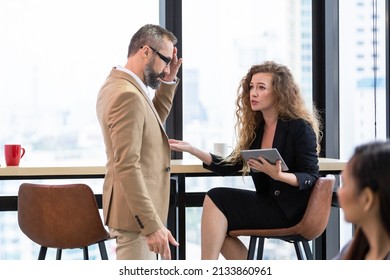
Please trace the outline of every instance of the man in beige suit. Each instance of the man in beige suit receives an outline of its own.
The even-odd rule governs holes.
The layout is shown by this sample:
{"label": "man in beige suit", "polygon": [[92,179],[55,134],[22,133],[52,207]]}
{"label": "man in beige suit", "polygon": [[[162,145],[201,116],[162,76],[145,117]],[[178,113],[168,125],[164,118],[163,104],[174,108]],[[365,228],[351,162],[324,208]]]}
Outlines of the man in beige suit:
{"label": "man in beige suit", "polygon": [[[176,36],[160,26],[148,24],[140,28],[133,36],[129,45],[127,62],[125,66],[114,67],[101,88],[97,100],[97,114],[105,142],[107,159],[106,172],[103,189],[103,210],[105,223],[109,228],[111,237],[116,238],[116,253],[117,259],[156,259],[156,254],[160,254],[163,259],[171,259],[169,244],[179,245],[165,226],[167,218],[169,200],[170,180],[170,149],[167,137],[163,125],[170,111],[178,82],[177,73],[183,60],[177,57]],[[150,96],[148,88],[156,89],[154,97]]]}

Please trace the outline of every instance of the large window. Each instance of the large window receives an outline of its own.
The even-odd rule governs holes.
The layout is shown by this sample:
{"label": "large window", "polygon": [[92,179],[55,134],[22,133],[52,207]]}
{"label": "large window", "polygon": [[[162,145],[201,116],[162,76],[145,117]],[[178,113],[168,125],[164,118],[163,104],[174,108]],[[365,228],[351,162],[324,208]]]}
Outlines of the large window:
{"label": "large window", "polygon": [[285,0],[268,1],[264,0],[245,0],[226,3],[222,0],[215,1],[199,0],[197,1],[183,1],[183,56],[185,60],[183,66],[184,83],[183,88],[183,138],[204,149],[212,151],[214,142],[224,142],[234,146],[234,115],[236,91],[241,79],[252,65],[261,63],[266,60],[273,60],[286,65],[291,69],[306,98],[307,105],[311,106],[312,95],[311,62],[311,1]]}
{"label": "large window", "polygon": [[[245,0],[228,2],[221,0],[210,1],[205,0],[183,1],[183,81],[183,139],[206,151],[213,151],[213,143],[226,143],[231,147],[235,146],[234,121],[235,99],[239,82],[252,65],[261,63],[266,60],[272,60],[287,65],[291,70],[305,97],[306,103],[310,107],[312,103],[312,64],[311,1],[289,0]],[[189,178],[186,183],[186,191],[198,191],[221,186],[244,188],[253,188],[252,178],[230,177],[220,178]],[[187,259],[200,258],[200,208],[187,209]],[[276,241],[266,243],[265,258],[275,259],[285,259],[296,258],[292,245]],[[182,158],[192,158],[190,154],[184,154]]]}
{"label": "large window", "polygon": [[[159,24],[159,0],[146,0],[140,1],[118,0],[103,1],[83,0],[56,1],[44,0],[35,1],[23,0],[6,0],[0,2],[0,165],[5,167],[3,143],[20,143],[27,149],[20,166],[105,165],[104,145],[95,111],[96,100],[99,89],[113,66],[126,64],[128,45],[133,34],[138,28],[147,23]],[[0,212],[0,259],[36,259],[39,248],[23,235],[17,224],[17,216],[15,212]],[[15,194],[21,182],[15,181],[0,181],[0,195]],[[101,180],[86,180],[97,192],[101,192],[102,184]],[[79,258],[81,253],[65,250],[64,259]],[[115,251],[113,246],[108,245],[108,252],[111,256]],[[97,254],[91,254],[92,259]]]}
{"label": "large window", "polygon": [[[112,67],[126,62],[128,44],[133,33],[141,26],[147,23],[159,24],[159,0],[148,0],[136,2],[125,0],[101,1],[85,0],[55,1],[45,0],[35,1],[21,0],[15,1],[8,0],[0,2],[0,97],[0,143],[21,143],[26,149],[26,153],[21,162],[21,166],[70,164],[85,165],[105,165],[104,145],[95,112],[96,97],[100,87],[109,73]],[[0,165],[5,164],[1,152]]]}
{"label": "large window", "polygon": [[386,138],[386,64],[385,17],[385,0],[357,0],[353,1],[339,1],[340,57],[340,157],[346,159],[350,157],[355,146],[373,140]]}
{"label": "large window", "polygon": [[[340,158],[347,159],[352,155],[354,149],[357,145],[378,139],[386,139],[386,86],[386,64],[386,50],[385,29],[385,0],[357,0],[353,1],[339,1],[339,22],[340,72],[339,82],[340,86]],[[348,223],[344,223],[344,217],[342,214],[340,243],[342,247],[352,236],[352,226]]]}

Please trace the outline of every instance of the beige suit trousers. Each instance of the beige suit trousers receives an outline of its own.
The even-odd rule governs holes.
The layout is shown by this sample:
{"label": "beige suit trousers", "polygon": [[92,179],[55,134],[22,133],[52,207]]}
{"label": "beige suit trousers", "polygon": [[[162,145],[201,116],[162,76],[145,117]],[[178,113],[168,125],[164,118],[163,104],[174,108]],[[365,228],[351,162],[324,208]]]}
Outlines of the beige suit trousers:
{"label": "beige suit trousers", "polygon": [[156,260],[157,256],[154,252],[150,251],[145,238],[140,232],[133,232],[115,229],[110,228],[110,234],[111,238],[115,238],[117,247],[116,248],[116,260]]}

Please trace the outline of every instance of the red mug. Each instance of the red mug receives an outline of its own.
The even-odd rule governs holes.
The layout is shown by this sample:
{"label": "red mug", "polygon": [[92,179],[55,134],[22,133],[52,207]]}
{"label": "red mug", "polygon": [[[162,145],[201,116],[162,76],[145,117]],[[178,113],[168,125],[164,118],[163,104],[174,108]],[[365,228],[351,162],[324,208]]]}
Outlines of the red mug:
{"label": "red mug", "polygon": [[24,156],[25,152],[25,149],[20,146],[22,145],[18,144],[5,144],[4,146],[4,150],[6,165],[9,166],[19,166],[20,159]]}

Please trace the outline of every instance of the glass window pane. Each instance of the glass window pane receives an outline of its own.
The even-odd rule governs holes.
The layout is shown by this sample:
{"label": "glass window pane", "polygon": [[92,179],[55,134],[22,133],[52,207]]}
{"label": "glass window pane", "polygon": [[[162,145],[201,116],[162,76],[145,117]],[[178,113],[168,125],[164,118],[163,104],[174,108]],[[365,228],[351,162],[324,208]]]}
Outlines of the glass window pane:
{"label": "glass window pane", "polygon": [[[340,36],[339,40],[340,44],[340,152],[341,158],[348,159],[357,145],[376,139],[386,139],[386,113],[385,84],[386,71],[385,58],[386,54],[385,37],[385,0],[373,1],[369,0],[359,1],[340,1],[340,17],[339,27]],[[373,2],[377,2],[377,7],[373,6]]]}
{"label": "glass window pane", "polygon": [[[185,139],[201,148],[212,151],[214,142],[224,142],[234,146],[234,117],[236,90],[241,79],[252,65],[260,63],[266,60],[273,60],[287,65],[292,71],[304,94],[307,104],[311,106],[312,87],[311,46],[311,1],[293,1],[277,0],[273,1],[259,0],[245,0],[227,3],[221,0],[214,1],[200,0],[198,1],[183,1],[183,59],[184,57],[183,72],[184,81],[183,88],[183,134]],[[184,158],[189,157],[188,153],[184,154]]]}
{"label": "glass window pane", "polygon": [[[21,143],[26,149],[26,153],[21,162],[20,166],[104,165],[106,160],[104,144],[95,111],[97,93],[113,66],[126,64],[128,45],[132,35],[138,28],[147,23],[159,24],[159,0],[146,0],[140,1],[118,0],[103,1],[83,0],[54,1],[48,0],[33,1],[25,0],[9,1],[0,1],[0,146],[0,165],[5,167],[3,143]],[[26,237],[20,230],[17,223],[16,212],[1,212],[0,217],[0,259],[37,259],[39,247]],[[0,181],[0,195],[12,195],[18,192],[19,181]],[[75,253],[66,249],[63,253],[65,259],[82,258],[82,251]],[[115,253],[115,243],[111,241],[107,245],[109,257]],[[101,192],[102,183],[100,179],[95,185],[96,192]],[[90,254],[91,258],[96,258],[96,247]]]}
{"label": "glass window pane", "polygon": [[[274,60],[288,66],[291,70],[301,88],[308,106],[311,107],[312,93],[312,58],[311,1],[279,0],[270,1],[262,0],[244,0],[228,3],[221,0],[199,0],[195,1],[183,1],[183,112],[183,139],[208,152],[213,150],[213,143],[222,142],[234,147],[234,116],[236,91],[241,79],[252,65],[261,63],[266,60]],[[192,180],[186,180],[186,191],[206,190],[212,187],[225,186],[247,188],[253,187],[252,179],[248,177],[243,181],[241,177],[228,177],[224,178],[203,178]],[[187,258],[200,258],[199,239],[200,209],[188,209],[187,228]],[[283,255],[277,252],[278,245],[266,253],[265,258],[296,258],[294,249],[288,243],[283,249]],[[188,154],[184,153],[183,158],[193,158]]]}
{"label": "glass window pane", "polygon": [[[340,158],[347,159],[352,155],[354,149],[357,145],[377,139],[386,139],[386,107],[385,84],[386,71],[385,58],[386,54],[385,35],[385,0],[372,1],[368,0],[360,0],[358,1],[339,1],[339,23],[340,65]],[[352,237],[352,225],[343,221],[345,216],[341,215],[341,228],[340,245],[344,246]],[[376,7],[372,3],[377,3]]]}
{"label": "glass window pane", "polygon": [[[100,1],[87,0],[55,1],[45,0],[37,1],[20,0],[16,1],[1,1],[0,6],[0,89],[0,143],[22,143],[26,149],[26,154],[20,165],[27,165],[100,164],[105,164],[104,145],[95,111],[97,93],[112,67],[126,62],[128,44],[133,33],[141,26],[147,23],[159,24],[159,0],[132,1],[124,0]],[[0,156],[1,164],[5,164],[2,156]]]}

